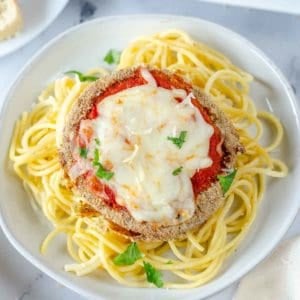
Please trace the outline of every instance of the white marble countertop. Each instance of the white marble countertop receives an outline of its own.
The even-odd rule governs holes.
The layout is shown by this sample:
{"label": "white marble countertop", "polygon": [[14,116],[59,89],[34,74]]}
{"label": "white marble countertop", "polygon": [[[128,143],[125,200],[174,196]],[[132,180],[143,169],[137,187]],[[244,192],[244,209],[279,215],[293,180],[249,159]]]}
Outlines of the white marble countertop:
{"label": "white marble countertop", "polygon": [[[110,15],[137,13],[164,13],[193,16],[207,19],[225,26],[243,35],[259,47],[274,61],[287,77],[296,93],[300,96],[300,16],[294,16],[242,8],[237,8],[200,2],[196,0],[150,0],[91,0],[87,1],[77,0],[71,0],[65,9],[51,26],[29,45],[10,55],[0,59],[0,106],[2,103],[4,94],[15,75],[29,58],[43,45],[59,33],[72,26],[91,18]],[[1,292],[0,299],[37,300],[69,299],[78,300],[83,298],[52,280],[30,264],[14,250],[0,229],[0,288]],[[208,299],[210,300],[231,300],[237,283]],[[285,238],[293,236],[300,233],[300,213],[299,213]]]}

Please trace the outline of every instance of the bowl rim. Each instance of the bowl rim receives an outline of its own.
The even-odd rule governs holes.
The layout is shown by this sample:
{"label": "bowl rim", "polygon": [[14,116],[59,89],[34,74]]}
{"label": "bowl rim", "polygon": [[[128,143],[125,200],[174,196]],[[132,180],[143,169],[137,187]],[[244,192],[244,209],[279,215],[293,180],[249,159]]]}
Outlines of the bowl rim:
{"label": "bowl rim", "polygon": [[[227,34],[245,44],[258,57],[265,62],[280,82],[283,88],[285,93],[288,97],[289,103],[293,111],[298,132],[300,132],[300,108],[295,95],[289,83],[283,74],[270,58],[261,50],[246,38],[238,33],[220,24],[200,18],[181,15],[169,14],[127,14],[125,15],[116,15],[96,18],[69,28],[56,36],[49,41],[32,56],[25,64],[18,73],[16,78],[5,92],[4,99],[0,112],[0,132],[2,132],[4,125],[3,117],[6,111],[13,92],[19,83],[34,66],[35,62],[42,57],[45,51],[68,35],[72,33],[80,28],[87,27],[94,23],[104,23],[115,19],[122,20],[129,18],[166,19],[171,19],[176,18],[185,21],[199,22],[215,28]],[[232,276],[215,286],[213,286],[205,294],[200,295],[196,292],[192,295],[188,296],[188,300],[195,300],[210,296],[222,290],[231,285],[245,275],[271,253],[280,241],[293,222],[297,214],[300,207],[300,201],[298,201],[298,205],[290,212],[289,217],[280,229],[276,236],[269,240],[268,246],[253,259],[244,264],[242,268]],[[6,224],[4,216],[0,208],[0,225],[6,237],[17,251],[28,261],[33,265],[53,279],[67,287],[80,295],[105,300],[104,296],[99,295],[77,286],[73,281],[54,271],[45,265],[41,259],[31,254],[14,236],[10,231],[8,224]],[[294,169],[294,176],[300,177],[300,159]],[[300,158],[300,139],[297,139],[295,152],[299,153]],[[202,287],[199,287],[194,290],[196,291]]]}

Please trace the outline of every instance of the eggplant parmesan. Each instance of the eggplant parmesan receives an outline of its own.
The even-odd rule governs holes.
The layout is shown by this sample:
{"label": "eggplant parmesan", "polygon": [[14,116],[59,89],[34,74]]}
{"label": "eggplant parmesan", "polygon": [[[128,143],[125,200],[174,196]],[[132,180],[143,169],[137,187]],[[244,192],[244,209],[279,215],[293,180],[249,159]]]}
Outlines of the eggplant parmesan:
{"label": "eggplant parmesan", "polygon": [[76,192],[80,194],[92,208],[108,220],[114,229],[134,239],[151,240],[168,240],[184,236],[187,231],[198,227],[210,217],[222,203],[224,197],[218,176],[233,168],[237,153],[243,151],[237,132],[221,110],[200,90],[194,87],[178,75],[160,69],[139,66],[134,68],[120,70],[98,80],[86,89],[74,105],[66,122],[63,134],[63,142],[59,150],[62,165]]}

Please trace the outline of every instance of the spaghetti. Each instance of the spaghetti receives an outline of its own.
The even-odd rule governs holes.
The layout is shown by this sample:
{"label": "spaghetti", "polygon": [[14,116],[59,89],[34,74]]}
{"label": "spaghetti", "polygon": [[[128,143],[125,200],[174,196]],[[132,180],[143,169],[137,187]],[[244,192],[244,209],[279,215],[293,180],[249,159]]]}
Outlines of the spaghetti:
{"label": "spaghetti", "polygon": [[[270,156],[271,152],[280,144],[283,134],[282,126],[276,117],[267,112],[257,112],[254,104],[249,95],[249,86],[253,77],[233,65],[228,58],[205,45],[194,41],[186,33],[176,30],[171,30],[150,36],[141,37],[124,49],[118,68],[130,67],[136,65],[145,64],[172,71],[186,78],[194,85],[204,90],[211,98],[226,114],[236,127],[246,151],[237,158],[237,174],[222,206],[200,229],[188,232],[186,238],[164,242],[138,242],[138,246],[144,255],[143,259],[165,274],[170,273],[163,286],[169,288],[193,288],[204,284],[216,276],[226,258],[234,251],[245,236],[255,217],[259,202],[265,192],[265,176],[284,177],[288,173],[287,168],[283,162]],[[113,263],[113,258],[124,251],[131,241],[114,231],[101,216],[80,217],[76,210],[76,204],[84,200],[72,192],[59,162],[57,150],[61,143],[64,124],[68,112],[81,93],[90,83],[81,82],[78,77],[73,78],[64,76],[48,86],[40,95],[36,104],[30,112],[24,112],[16,124],[11,144],[9,155],[16,173],[23,182],[25,188],[39,205],[43,213],[54,227],[41,245],[42,254],[46,251],[52,239],[60,233],[65,233],[68,253],[76,262],[65,266],[65,270],[74,272],[79,276],[88,274],[98,269],[105,269],[115,280],[124,285],[142,287],[148,286],[142,260],[137,260],[133,265],[119,266]],[[266,123],[274,130],[275,136],[272,143],[264,147],[259,144]],[[94,69],[87,75],[106,74],[106,70]]]}

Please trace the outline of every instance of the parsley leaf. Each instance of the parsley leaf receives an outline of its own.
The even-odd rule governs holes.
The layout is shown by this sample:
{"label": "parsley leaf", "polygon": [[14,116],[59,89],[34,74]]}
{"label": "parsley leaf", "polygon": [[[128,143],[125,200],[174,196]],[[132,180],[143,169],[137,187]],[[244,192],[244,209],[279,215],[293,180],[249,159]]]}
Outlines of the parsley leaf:
{"label": "parsley leaf", "polygon": [[96,176],[102,179],[109,180],[113,177],[114,173],[107,170],[106,170],[100,162],[97,162],[98,169],[96,173]]}
{"label": "parsley leaf", "polygon": [[114,264],[119,265],[131,265],[135,263],[138,259],[142,258],[142,254],[139,249],[136,243],[137,242],[134,242],[130,244],[124,252],[116,256],[113,260]]}
{"label": "parsley leaf", "polygon": [[151,264],[144,261],[143,260],[144,268],[146,273],[147,279],[148,282],[152,283],[158,287],[159,288],[163,287],[164,282],[163,284],[162,276],[161,272],[160,272],[154,268]]}
{"label": "parsley leaf", "polygon": [[90,81],[95,81],[100,78],[97,78],[99,77],[93,76],[85,75],[78,71],[74,70],[71,70],[64,73],[68,75],[74,74],[78,75],[79,79],[81,82]]}
{"label": "parsley leaf", "polygon": [[235,170],[233,171],[227,175],[219,175],[217,176],[222,189],[224,195],[227,191],[228,191],[235,177],[237,170]]}
{"label": "parsley leaf", "polygon": [[175,177],[176,176],[180,174],[183,168],[181,165],[180,167],[176,168],[172,173]]}
{"label": "parsley leaf", "polygon": [[118,64],[120,60],[121,52],[113,49],[110,49],[106,55],[105,54],[104,61],[107,62],[109,64]]}
{"label": "parsley leaf", "polygon": [[98,166],[99,164],[99,158],[100,154],[99,156],[99,150],[97,149],[94,150],[94,155],[93,164],[94,166]]}
{"label": "parsley leaf", "polygon": [[88,150],[85,148],[81,147],[80,149],[79,147],[79,151],[80,157],[87,158]]}
{"label": "parsley leaf", "polygon": [[97,138],[95,138],[95,142],[99,147],[100,144],[100,140]]}
{"label": "parsley leaf", "polygon": [[186,139],[187,131],[181,131],[179,137],[172,137],[168,136],[167,139],[171,141],[173,141],[171,142],[179,148],[179,149],[182,148],[183,143],[187,140]]}
{"label": "parsley leaf", "polygon": [[170,259],[167,263],[166,261],[166,264],[173,264],[173,263]]}
{"label": "parsley leaf", "polygon": [[81,81],[95,81],[99,79],[99,77],[88,75],[83,75],[85,76],[81,77]]}

